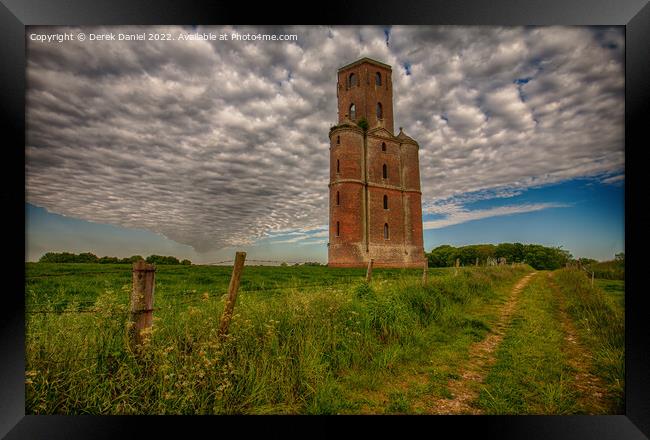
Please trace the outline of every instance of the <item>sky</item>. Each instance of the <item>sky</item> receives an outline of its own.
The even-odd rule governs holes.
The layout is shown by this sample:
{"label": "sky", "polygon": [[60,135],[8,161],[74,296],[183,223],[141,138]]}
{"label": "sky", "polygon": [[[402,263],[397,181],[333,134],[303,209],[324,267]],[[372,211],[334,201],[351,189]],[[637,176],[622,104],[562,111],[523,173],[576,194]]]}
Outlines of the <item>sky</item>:
{"label": "sky", "polygon": [[[569,250],[573,255],[605,260],[624,250],[624,35],[622,27],[497,27],[479,26],[193,27],[32,27],[27,27],[26,188],[26,261],[35,261],[47,251],[89,252],[113,256],[163,254],[207,264],[233,258],[235,250],[246,250],[249,259],[326,262],[328,231],[329,127],[337,123],[336,70],[365,55],[393,66],[394,123],[419,143],[425,251],[442,244],[457,245],[508,242],[539,243]],[[212,41],[90,41],[90,34],[134,34],[142,32],[176,36],[193,33],[223,35],[229,39]],[[233,34],[297,35],[295,41],[244,41],[231,38]],[[87,34],[85,41],[37,40],[35,35]]]}

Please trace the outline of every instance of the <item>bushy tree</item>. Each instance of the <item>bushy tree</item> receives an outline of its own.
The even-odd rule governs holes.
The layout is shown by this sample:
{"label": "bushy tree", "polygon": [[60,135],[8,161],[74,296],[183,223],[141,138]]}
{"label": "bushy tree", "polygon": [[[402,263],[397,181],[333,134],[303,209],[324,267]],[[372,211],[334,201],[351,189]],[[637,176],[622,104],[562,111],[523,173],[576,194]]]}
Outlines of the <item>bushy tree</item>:
{"label": "bushy tree", "polygon": [[170,256],[151,255],[146,258],[146,262],[151,264],[166,265],[177,265],[181,263],[176,257]]}
{"label": "bushy tree", "polygon": [[429,266],[434,267],[445,267],[452,266],[455,260],[458,256],[458,252],[456,248],[452,246],[448,245],[442,245],[433,249],[429,255],[428,253]]}
{"label": "bushy tree", "polygon": [[85,253],[77,254],[66,252],[57,253],[53,252],[48,252],[42,256],[39,260],[39,262],[52,263],[95,263],[98,261],[98,257],[91,253]]}
{"label": "bushy tree", "polygon": [[489,244],[470,245],[457,248],[449,245],[441,245],[432,250],[427,256],[431,267],[448,267],[454,265],[457,257],[462,265],[475,265],[477,257],[480,264],[486,264],[487,258],[505,258],[508,263],[515,262],[524,262],[539,270],[552,270],[564,267],[566,263],[572,259],[571,253],[558,247],[548,247],[536,244],[502,243],[496,246]]}

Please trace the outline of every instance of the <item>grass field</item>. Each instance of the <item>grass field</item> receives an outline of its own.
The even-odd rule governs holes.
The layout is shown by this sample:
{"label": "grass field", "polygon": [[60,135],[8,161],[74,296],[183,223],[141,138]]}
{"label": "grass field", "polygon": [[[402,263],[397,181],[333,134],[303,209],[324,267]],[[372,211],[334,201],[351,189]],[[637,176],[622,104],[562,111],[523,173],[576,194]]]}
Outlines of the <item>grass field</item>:
{"label": "grass field", "polygon": [[[420,270],[374,270],[371,286],[364,282],[365,269],[330,269],[326,267],[245,267],[229,337],[223,345],[217,342],[216,334],[232,267],[202,266],[159,266],[156,275],[154,326],[144,357],[134,357],[125,341],[131,274],[130,265],[27,263],[26,268],[26,410],[28,414],[232,414],[435,413],[458,397],[459,389],[452,382],[463,382],[463,365],[472,362],[472,349],[500,326],[500,313],[507,301],[512,301],[512,287],[533,270],[529,266],[472,268],[429,270],[429,284],[422,287]],[[539,404],[518,378],[497,378],[522,346],[538,352],[539,384],[555,384],[558,374],[563,378],[563,327],[559,325],[557,306],[550,298],[560,292],[567,298],[567,316],[578,324],[583,316],[570,295],[577,281],[553,273],[556,284],[553,290],[539,274],[527,289],[523,290],[502,344],[495,349],[496,363],[484,382],[473,384],[477,392],[498,383],[514,387],[512,392],[530,404],[500,407],[482,394],[471,404],[481,412],[581,413],[586,410],[569,397],[549,405]],[[603,378],[605,397],[618,393],[623,375],[615,366],[622,345],[594,365],[595,374]],[[612,281],[597,287],[605,301],[597,304],[623,308],[621,290]],[[593,345],[595,340],[581,333],[582,326],[575,324],[579,336]],[[601,347],[616,346],[621,342],[613,336]],[[610,331],[615,336],[620,330],[614,317]],[[602,411],[616,413],[616,404],[608,404]],[[512,343],[513,334],[525,338]],[[528,321],[534,314],[538,323]]]}

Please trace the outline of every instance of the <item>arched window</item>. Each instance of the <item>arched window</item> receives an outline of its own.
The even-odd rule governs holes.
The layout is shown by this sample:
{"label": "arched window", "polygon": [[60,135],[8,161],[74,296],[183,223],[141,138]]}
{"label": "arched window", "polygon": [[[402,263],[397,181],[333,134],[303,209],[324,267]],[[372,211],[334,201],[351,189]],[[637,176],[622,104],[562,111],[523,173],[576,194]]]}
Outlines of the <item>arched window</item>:
{"label": "arched window", "polygon": [[340,224],[337,220],[336,225],[336,236],[339,237],[340,235]]}
{"label": "arched window", "polygon": [[385,195],[383,197],[383,207],[384,209],[388,209],[388,197],[389,196]]}
{"label": "arched window", "polygon": [[336,172],[339,173],[340,171],[340,162],[338,158],[336,164]]}
{"label": "arched window", "polygon": [[340,136],[337,136],[337,142],[335,143],[340,144]]}
{"label": "arched window", "polygon": [[337,190],[336,197],[336,205],[340,205],[340,194]]}
{"label": "arched window", "polygon": [[384,226],[384,239],[388,240],[389,238],[389,227],[387,223],[385,223]]}
{"label": "arched window", "polygon": [[382,151],[385,152],[386,150],[386,146],[385,142],[382,142]]}
{"label": "arched window", "polygon": [[377,86],[381,86],[382,82],[381,74],[380,72],[376,72],[375,78],[375,82]]}
{"label": "arched window", "polygon": [[378,102],[376,108],[377,119],[382,119],[383,117],[382,104]]}
{"label": "arched window", "polygon": [[350,119],[354,120],[355,118],[356,120],[356,108],[354,103],[353,102],[350,106],[349,112],[350,116]]}
{"label": "arched window", "polygon": [[349,75],[349,86],[352,87],[357,85],[357,77],[354,72]]}
{"label": "arched window", "polygon": [[387,169],[387,165],[385,164],[383,164],[383,177],[384,179],[388,178]]}

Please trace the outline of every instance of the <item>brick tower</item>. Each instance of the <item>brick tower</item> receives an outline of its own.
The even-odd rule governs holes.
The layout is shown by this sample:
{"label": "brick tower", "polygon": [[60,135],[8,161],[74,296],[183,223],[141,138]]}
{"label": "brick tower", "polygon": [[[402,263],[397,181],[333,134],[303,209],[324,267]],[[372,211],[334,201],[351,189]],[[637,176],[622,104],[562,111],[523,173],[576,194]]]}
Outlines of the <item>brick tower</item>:
{"label": "brick tower", "polygon": [[422,267],[425,261],[423,241],[421,199],[418,152],[419,147],[416,141],[406,135],[401,129],[396,137],[393,133],[393,119],[391,66],[368,58],[364,58],[339,68],[337,88],[338,108],[338,124],[330,129],[330,193],[328,263],[330,267],[358,267],[366,265],[371,258],[377,267]]}

